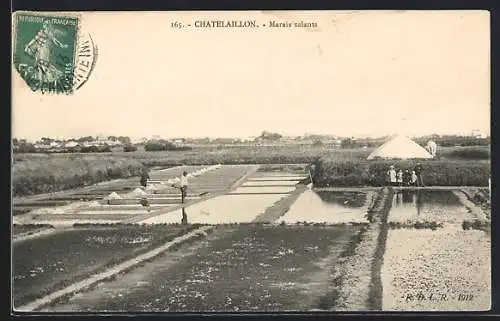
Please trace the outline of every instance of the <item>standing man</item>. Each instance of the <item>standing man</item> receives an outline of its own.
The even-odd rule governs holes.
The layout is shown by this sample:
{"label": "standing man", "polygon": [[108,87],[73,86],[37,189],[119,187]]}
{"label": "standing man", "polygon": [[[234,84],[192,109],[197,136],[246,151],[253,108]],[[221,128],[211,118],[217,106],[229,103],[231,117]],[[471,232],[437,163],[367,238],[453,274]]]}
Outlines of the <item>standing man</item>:
{"label": "standing man", "polygon": [[184,203],[185,198],[187,194],[188,182],[187,172],[185,171],[184,171],[180,179],[181,200],[181,203]]}
{"label": "standing man", "polygon": [[399,169],[397,172],[397,182],[399,187],[402,187],[403,185],[403,173],[402,169]]}
{"label": "standing man", "polygon": [[140,184],[145,188],[147,187],[147,183],[150,177],[149,176],[148,170],[147,167],[143,167],[143,168],[140,180]]}
{"label": "standing man", "polygon": [[397,186],[397,173],[393,165],[390,165],[390,168],[387,173],[388,177],[388,181],[390,186]]}
{"label": "standing man", "polygon": [[411,184],[411,174],[409,170],[407,169],[405,169],[403,176],[403,182],[404,186],[410,186]]}
{"label": "standing man", "polygon": [[417,163],[414,169],[415,173],[417,177],[417,182],[416,180],[417,186],[418,187],[423,187],[425,186],[422,178],[422,170],[423,172],[422,165],[419,163]]}

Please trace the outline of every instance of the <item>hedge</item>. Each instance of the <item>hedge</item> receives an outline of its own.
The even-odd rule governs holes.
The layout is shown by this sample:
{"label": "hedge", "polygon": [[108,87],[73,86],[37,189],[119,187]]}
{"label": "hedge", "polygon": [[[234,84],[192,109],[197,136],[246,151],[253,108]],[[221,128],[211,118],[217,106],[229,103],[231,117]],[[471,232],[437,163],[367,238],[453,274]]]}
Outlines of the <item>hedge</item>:
{"label": "hedge", "polygon": [[54,157],[50,156],[27,159],[15,163],[13,167],[12,176],[12,184],[13,196],[22,196],[53,192],[68,189],[85,186],[108,180],[128,177],[140,175],[143,165],[140,161],[129,158],[120,158],[112,156],[108,157],[104,156],[66,155],[63,158],[59,155]]}
{"label": "hedge", "polygon": [[[315,162],[314,183],[316,187],[341,186],[343,187],[352,186],[382,186],[386,184],[386,173],[390,165],[394,165],[398,169],[413,169],[417,161],[409,160],[401,160],[397,161],[381,160],[374,161],[360,160],[338,160],[331,157],[323,157]],[[429,160],[427,161],[420,161],[423,167],[423,180],[425,185],[430,186],[488,186],[488,181],[491,171],[489,161],[478,161],[474,162],[470,161],[448,160]]]}

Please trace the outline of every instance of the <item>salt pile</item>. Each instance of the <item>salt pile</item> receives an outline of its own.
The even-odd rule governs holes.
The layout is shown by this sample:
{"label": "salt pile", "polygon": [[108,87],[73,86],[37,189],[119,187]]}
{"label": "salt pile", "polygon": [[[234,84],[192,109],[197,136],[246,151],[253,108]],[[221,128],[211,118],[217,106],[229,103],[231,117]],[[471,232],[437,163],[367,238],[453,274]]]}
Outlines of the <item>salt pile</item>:
{"label": "salt pile", "polygon": [[115,192],[113,192],[110,194],[106,197],[105,196],[105,200],[121,199],[123,198]]}
{"label": "salt pile", "polygon": [[139,188],[136,188],[135,190],[127,194],[127,196],[138,196],[136,197],[144,196],[148,195],[148,193]]}
{"label": "salt pile", "polygon": [[86,204],[88,205],[86,206],[91,207],[99,207],[102,205],[97,201],[92,201]]}

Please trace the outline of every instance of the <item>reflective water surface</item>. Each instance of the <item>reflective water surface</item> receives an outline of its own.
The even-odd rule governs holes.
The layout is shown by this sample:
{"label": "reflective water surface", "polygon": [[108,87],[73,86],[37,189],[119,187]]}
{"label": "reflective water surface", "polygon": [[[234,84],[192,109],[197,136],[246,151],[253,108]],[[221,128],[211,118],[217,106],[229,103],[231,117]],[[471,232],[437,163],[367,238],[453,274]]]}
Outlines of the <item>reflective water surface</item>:
{"label": "reflective water surface", "polygon": [[[238,223],[251,222],[260,214],[275,203],[280,200],[288,196],[286,194],[263,194],[259,195],[226,195],[220,196],[204,201],[195,204],[189,205],[184,208],[184,213],[189,219],[189,223],[213,224]],[[140,223],[151,223],[155,224],[164,223],[177,223],[183,219],[183,211],[180,209],[171,212],[146,219]]]}
{"label": "reflective water surface", "polygon": [[304,221],[311,222],[323,223],[323,222],[332,224],[337,223],[367,222],[366,215],[367,209],[365,205],[366,201],[366,194],[353,192],[317,192],[310,190],[306,190],[291,207],[290,209],[279,221],[284,221],[291,224]]}
{"label": "reflective water surface", "polygon": [[458,197],[451,191],[435,191],[413,190],[396,191],[393,197],[392,206],[389,215],[389,221],[398,222],[403,222],[417,220],[423,220],[460,223],[465,219],[470,217],[468,211],[461,203]]}

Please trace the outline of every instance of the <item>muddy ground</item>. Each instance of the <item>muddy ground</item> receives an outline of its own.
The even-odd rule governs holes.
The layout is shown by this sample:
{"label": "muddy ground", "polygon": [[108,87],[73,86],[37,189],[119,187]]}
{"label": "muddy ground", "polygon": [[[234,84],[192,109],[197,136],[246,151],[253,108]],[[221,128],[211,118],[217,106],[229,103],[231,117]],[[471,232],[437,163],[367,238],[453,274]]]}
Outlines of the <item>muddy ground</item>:
{"label": "muddy ground", "polygon": [[197,227],[198,226],[166,225],[158,225],[156,226],[135,226],[76,228],[65,230],[31,239],[17,242],[13,245],[13,298],[15,306],[19,306],[84,278],[105,268],[139,254],[162,244]]}
{"label": "muddy ground", "polygon": [[302,311],[320,308],[327,301],[334,301],[335,297],[329,297],[332,292],[332,275],[335,263],[360,227],[347,225],[320,227],[289,226],[247,225],[221,225],[205,240],[189,245],[182,246],[175,252],[167,252],[123,275],[118,275],[115,280],[102,283],[92,290],[78,294],[70,299],[47,308],[43,311],[145,311],[294,311]]}

